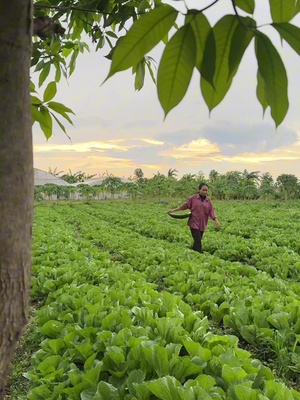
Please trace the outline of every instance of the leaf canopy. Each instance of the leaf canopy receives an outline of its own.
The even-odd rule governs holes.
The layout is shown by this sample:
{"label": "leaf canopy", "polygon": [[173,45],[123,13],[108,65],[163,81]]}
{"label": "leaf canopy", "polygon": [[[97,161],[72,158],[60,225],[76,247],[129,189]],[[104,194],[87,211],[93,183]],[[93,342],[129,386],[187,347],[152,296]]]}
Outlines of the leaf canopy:
{"label": "leaf canopy", "polygon": [[[91,49],[88,40],[95,44],[95,51],[108,48],[107,59],[112,60],[106,80],[118,72],[131,68],[134,76],[133,82],[135,90],[142,90],[147,72],[157,87],[158,98],[166,115],[183,100],[189,86],[194,69],[200,73],[200,90],[210,112],[220,104],[229,90],[245,53],[255,36],[255,53],[258,63],[257,86],[256,95],[264,111],[270,106],[272,116],[277,126],[283,121],[289,106],[287,91],[287,75],[282,58],[273,45],[273,38],[266,35],[256,23],[255,17],[262,6],[258,0],[235,0],[232,4],[232,11],[222,16],[213,25],[207,13],[214,9],[215,2],[198,9],[188,9],[188,4],[185,11],[178,11],[177,6],[165,4],[160,0],[152,2],[145,0],[130,1],[126,0],[81,0],[80,4],[61,0],[49,0],[45,2],[34,0],[34,18],[51,17],[55,22],[55,26],[62,26],[66,33],[62,35],[50,30],[42,37],[34,37],[32,48],[32,68],[34,73],[38,75],[37,87],[44,92],[42,96],[35,94],[32,98],[33,121],[40,123],[47,137],[51,136],[52,126],[49,121],[53,119],[65,133],[65,128],[58,119],[59,115],[72,124],[69,114],[73,112],[52,100],[58,95],[58,83],[62,77],[68,78],[75,70],[78,57]],[[300,28],[294,18],[300,10],[300,0],[268,0],[271,23],[269,23],[299,56],[300,54]],[[162,58],[154,61],[148,54],[160,43],[162,47]],[[158,65],[156,74],[155,61]]]}

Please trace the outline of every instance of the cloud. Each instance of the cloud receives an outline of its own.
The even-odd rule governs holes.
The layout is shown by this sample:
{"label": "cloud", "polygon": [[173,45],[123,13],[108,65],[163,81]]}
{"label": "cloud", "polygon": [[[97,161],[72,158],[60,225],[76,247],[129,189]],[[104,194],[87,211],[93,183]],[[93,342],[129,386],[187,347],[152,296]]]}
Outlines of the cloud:
{"label": "cloud", "polygon": [[128,122],[127,122],[122,125],[124,129],[136,129],[134,128],[142,129],[140,128],[146,129],[155,127],[157,125],[157,121],[154,119],[152,120],[132,120]]}
{"label": "cloud", "polygon": [[137,139],[139,140],[146,143],[157,146],[161,146],[165,143],[162,141],[152,139],[140,138],[142,139]]}
{"label": "cloud", "polygon": [[219,151],[224,155],[229,156],[246,153],[264,153],[272,150],[296,143],[299,139],[296,131],[284,126],[275,130],[274,125],[265,122],[257,123],[233,123],[229,121],[220,121],[203,126],[198,129],[180,130],[173,132],[166,132],[158,134],[154,138],[165,143],[167,145],[178,148],[180,146],[187,151],[198,147],[199,140],[204,139],[208,142],[218,147]]}
{"label": "cloud", "polygon": [[211,143],[205,139],[197,139],[199,140],[194,140],[187,144],[174,148],[159,152],[159,155],[166,157],[174,158],[178,160],[189,160],[189,161],[193,160],[198,162],[207,160],[221,155],[220,150],[217,146]]}
{"label": "cloud", "polygon": [[273,162],[292,161],[296,161],[300,159],[300,140],[292,146],[289,145],[274,149],[270,151],[268,150],[260,153],[250,152],[245,152],[234,155],[228,155],[222,151],[222,146],[212,143],[206,139],[198,139],[182,146],[176,147],[159,152],[159,155],[175,159],[184,164],[192,166],[199,166],[199,165],[207,162],[214,163],[218,163],[245,164],[253,165],[258,164],[266,164]]}
{"label": "cloud", "polygon": [[34,153],[65,152],[87,153],[90,152],[104,152],[109,150],[125,152],[134,147],[134,145],[122,145],[116,144],[120,141],[113,141],[109,142],[109,141],[104,142],[96,141],[92,141],[88,142],[84,142],[71,144],[54,144],[48,143],[40,145],[34,145]]}
{"label": "cloud", "polygon": [[184,130],[180,130],[171,132],[166,132],[160,133],[154,136],[155,139],[170,145],[174,145],[178,146],[183,145],[187,143],[190,143],[191,141],[199,139],[201,136],[201,129],[197,130],[188,129]]}
{"label": "cloud", "polygon": [[276,131],[273,125],[264,122],[255,124],[247,123],[233,123],[226,121],[220,121],[220,122],[207,126],[203,127],[201,131],[201,136],[206,139],[215,144],[219,147],[223,155],[228,156],[233,156],[245,153],[264,153],[296,143],[299,139],[298,138],[297,132],[287,127],[281,127]]}
{"label": "cloud", "polygon": [[[143,164],[148,164],[148,165],[161,163],[162,159],[162,157],[158,154],[157,150],[157,146],[153,146],[147,145],[145,146],[133,147],[129,149],[126,153],[126,157],[139,166]],[[107,153],[112,154],[112,151]]]}

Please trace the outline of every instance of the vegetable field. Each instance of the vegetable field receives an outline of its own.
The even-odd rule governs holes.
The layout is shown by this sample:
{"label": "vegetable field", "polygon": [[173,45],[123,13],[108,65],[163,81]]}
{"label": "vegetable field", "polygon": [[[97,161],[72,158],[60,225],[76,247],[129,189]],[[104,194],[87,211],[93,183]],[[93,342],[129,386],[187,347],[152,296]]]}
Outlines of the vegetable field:
{"label": "vegetable field", "polygon": [[32,301],[40,304],[33,317],[37,332],[37,350],[32,356],[30,369],[24,374],[30,383],[30,390],[23,398],[34,400],[135,400],[191,400],[228,399],[233,400],[300,399],[300,238],[299,233],[300,203],[228,202],[213,202],[221,225],[220,231],[215,230],[214,223],[210,222],[203,239],[204,254],[198,254],[190,249],[191,242],[190,233],[185,220],[175,220],[166,215],[167,210],[181,203],[174,200],[168,204],[107,201],[84,203],[44,203],[36,205],[34,231]]}

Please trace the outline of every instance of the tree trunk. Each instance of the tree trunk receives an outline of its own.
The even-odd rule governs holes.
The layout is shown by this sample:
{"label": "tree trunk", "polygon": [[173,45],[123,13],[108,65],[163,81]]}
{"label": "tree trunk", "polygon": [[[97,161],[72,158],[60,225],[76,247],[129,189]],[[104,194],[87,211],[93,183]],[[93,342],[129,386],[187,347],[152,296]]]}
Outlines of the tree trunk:
{"label": "tree trunk", "polygon": [[30,281],[32,212],[33,204],[33,167],[30,99],[30,80],[29,76],[31,57],[31,19],[32,7],[31,0],[10,0],[0,2],[0,119],[1,123],[0,138],[0,399],[4,399],[4,390],[12,356],[16,346],[27,320],[27,306]]}

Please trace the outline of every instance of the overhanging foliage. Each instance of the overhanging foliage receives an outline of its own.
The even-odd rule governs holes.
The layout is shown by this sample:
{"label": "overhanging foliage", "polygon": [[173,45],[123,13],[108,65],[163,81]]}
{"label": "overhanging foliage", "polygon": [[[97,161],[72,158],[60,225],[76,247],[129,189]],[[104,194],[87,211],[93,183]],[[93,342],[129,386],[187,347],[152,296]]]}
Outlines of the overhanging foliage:
{"label": "overhanging foliage", "polygon": [[[50,31],[40,39],[34,39],[32,63],[35,72],[39,73],[38,86],[41,87],[50,76],[54,74],[54,81],[49,82],[42,100],[33,95],[33,122],[39,122],[47,138],[52,135],[52,117],[56,120],[60,127],[66,132],[65,128],[55,113],[71,122],[69,115],[72,111],[61,104],[50,102],[56,93],[56,85],[60,80],[62,75],[67,78],[75,70],[77,55],[89,50],[88,44],[81,39],[88,37],[96,44],[96,49],[110,48],[107,58],[111,59],[111,66],[106,80],[121,71],[131,68],[135,75],[134,88],[139,90],[143,87],[146,65],[149,70],[153,81],[157,81],[157,88],[159,100],[166,115],[183,100],[195,69],[199,75],[199,84],[201,93],[209,110],[213,109],[223,100],[231,86],[245,52],[254,40],[257,63],[257,97],[264,111],[269,108],[276,127],[282,123],[289,108],[288,93],[288,76],[283,61],[271,38],[264,33],[253,18],[254,11],[260,7],[259,1],[250,0],[232,0],[232,12],[222,17],[212,26],[205,14],[212,12],[218,0],[201,9],[188,9],[185,3],[177,2],[172,5],[167,5],[158,0],[153,2],[145,0],[133,1],[99,0],[89,1],[43,0],[34,2],[35,18],[51,17],[58,24],[62,25],[66,31],[64,35]],[[300,10],[300,0],[269,0],[271,25],[283,41],[287,42],[296,53],[300,54],[300,28],[292,22]],[[162,56],[158,63],[157,78],[153,70],[153,59],[147,55],[159,43],[164,47]],[[185,11],[178,11],[179,4]]]}

